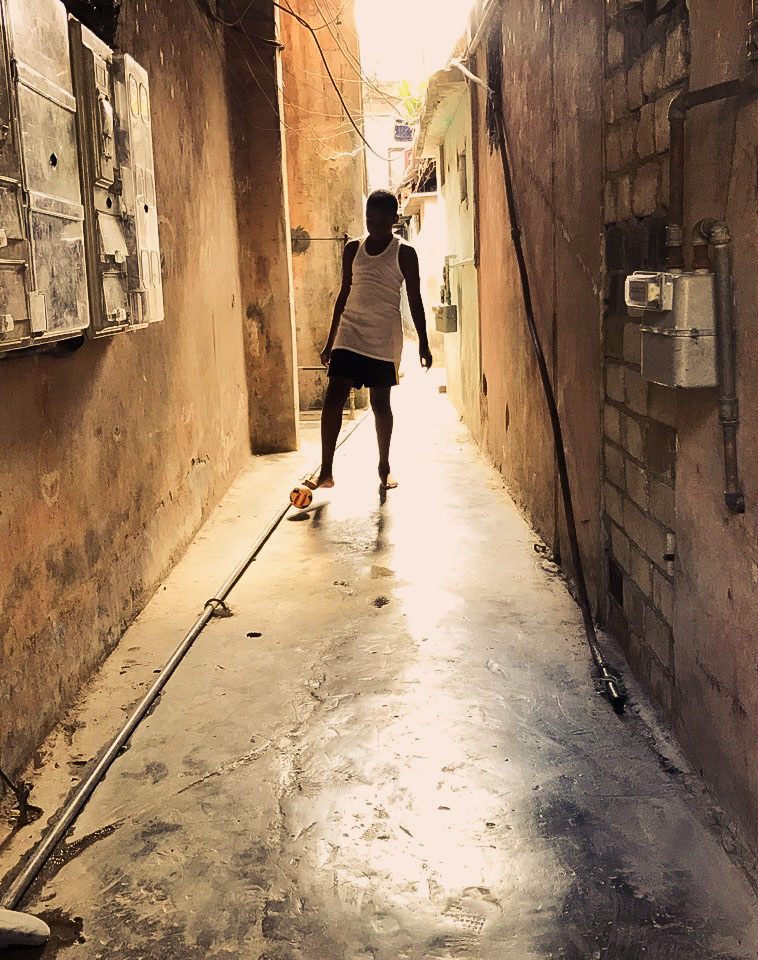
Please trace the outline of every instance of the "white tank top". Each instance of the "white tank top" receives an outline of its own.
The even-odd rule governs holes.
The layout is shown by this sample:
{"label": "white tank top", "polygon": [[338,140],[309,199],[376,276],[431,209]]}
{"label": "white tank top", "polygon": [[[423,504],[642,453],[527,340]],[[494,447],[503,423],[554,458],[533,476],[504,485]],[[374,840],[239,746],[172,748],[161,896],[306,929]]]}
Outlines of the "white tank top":
{"label": "white tank top", "polygon": [[335,349],[346,349],[375,359],[389,361],[399,365],[403,343],[402,324],[400,311],[401,289],[404,279],[399,263],[399,252],[402,241],[394,236],[384,251],[374,257],[366,252],[365,239],[360,242],[352,264],[352,284],[338,330],[334,345]]}

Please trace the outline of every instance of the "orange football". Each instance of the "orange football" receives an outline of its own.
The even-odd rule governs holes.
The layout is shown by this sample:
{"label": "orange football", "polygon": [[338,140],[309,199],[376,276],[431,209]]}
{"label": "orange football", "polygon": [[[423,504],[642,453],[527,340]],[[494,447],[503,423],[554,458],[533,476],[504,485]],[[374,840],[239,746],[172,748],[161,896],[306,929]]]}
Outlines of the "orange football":
{"label": "orange football", "polygon": [[302,509],[310,505],[312,501],[312,491],[306,487],[295,487],[290,494],[290,500],[293,506]]}

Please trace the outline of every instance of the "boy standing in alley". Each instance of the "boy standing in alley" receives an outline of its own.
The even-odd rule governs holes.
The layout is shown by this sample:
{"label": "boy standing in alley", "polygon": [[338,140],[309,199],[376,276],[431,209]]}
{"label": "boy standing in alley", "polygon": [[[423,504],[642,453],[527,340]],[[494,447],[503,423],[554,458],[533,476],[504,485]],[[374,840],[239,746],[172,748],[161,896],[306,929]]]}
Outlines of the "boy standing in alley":
{"label": "boy standing in alley", "polygon": [[360,241],[349,241],[343,253],[341,289],[336,301],[329,336],[319,359],[328,369],[328,383],[321,419],[322,457],[319,476],[305,482],[311,489],[334,486],[333,457],[342,422],[342,412],[351,388],[368,387],[375,420],[379,453],[378,471],[381,485],[386,489],[398,486],[390,472],[389,453],[393,422],[390,395],[391,388],[398,384],[403,338],[400,308],[401,288],[404,281],[412,318],[418,334],[420,363],[427,371],[433,364],[427,338],[425,314],[420,292],[419,265],[416,251],[393,234],[392,229],[397,219],[398,204],[394,195],[385,190],[376,190],[369,196],[366,206],[367,237]]}

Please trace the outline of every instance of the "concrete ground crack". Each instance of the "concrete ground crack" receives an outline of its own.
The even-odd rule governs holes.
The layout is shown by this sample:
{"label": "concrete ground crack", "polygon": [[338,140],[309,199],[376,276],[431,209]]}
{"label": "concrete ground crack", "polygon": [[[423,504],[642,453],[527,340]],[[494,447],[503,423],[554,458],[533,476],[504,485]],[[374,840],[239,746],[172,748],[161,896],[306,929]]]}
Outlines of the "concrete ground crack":
{"label": "concrete ground crack", "polygon": [[187,785],[178,791],[176,795],[180,795],[212,778],[226,774],[258,759],[266,752],[273,741],[269,740],[259,748],[244,755],[231,762],[227,762],[216,769]]}

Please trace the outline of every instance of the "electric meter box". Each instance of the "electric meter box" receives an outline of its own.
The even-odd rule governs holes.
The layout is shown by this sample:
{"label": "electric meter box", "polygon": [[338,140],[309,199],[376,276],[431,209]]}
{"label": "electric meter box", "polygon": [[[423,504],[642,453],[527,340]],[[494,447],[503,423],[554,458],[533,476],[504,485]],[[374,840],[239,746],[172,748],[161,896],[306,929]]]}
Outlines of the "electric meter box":
{"label": "electric meter box", "polygon": [[0,0],[0,354],[80,335],[102,336],[164,319],[148,78],[145,70],[128,55],[117,55],[69,14],[60,0]]}
{"label": "electric meter box", "polygon": [[714,274],[706,272],[658,273],[640,271],[628,276],[626,282],[626,303],[632,312],[641,317],[641,373],[645,379],[665,386],[685,388],[708,388],[717,386],[715,311],[715,289]]}
{"label": "electric meter box", "polygon": [[79,335],[90,324],[85,267],[83,219],[76,140],[76,110],[69,55],[67,13],[60,0],[0,0],[0,353]]}
{"label": "electric meter box", "polygon": [[72,16],[69,22],[72,66],[77,107],[80,168],[84,203],[88,285],[92,320],[89,335],[98,337],[140,327],[163,319],[162,283],[153,161],[148,74],[128,55],[118,55]]}
{"label": "electric meter box", "polygon": [[458,327],[458,309],[456,304],[443,304],[433,308],[435,317],[435,327],[437,332],[446,333],[452,333],[457,331]]}
{"label": "electric meter box", "polygon": [[122,166],[123,204],[125,216],[134,217],[136,225],[136,243],[133,251],[129,252],[129,276],[138,295],[144,322],[163,321],[164,314],[159,236],[157,211],[148,77],[146,72],[130,55],[124,55],[115,61],[117,83],[125,95],[125,104],[118,103],[118,112],[128,117],[128,161]]}

